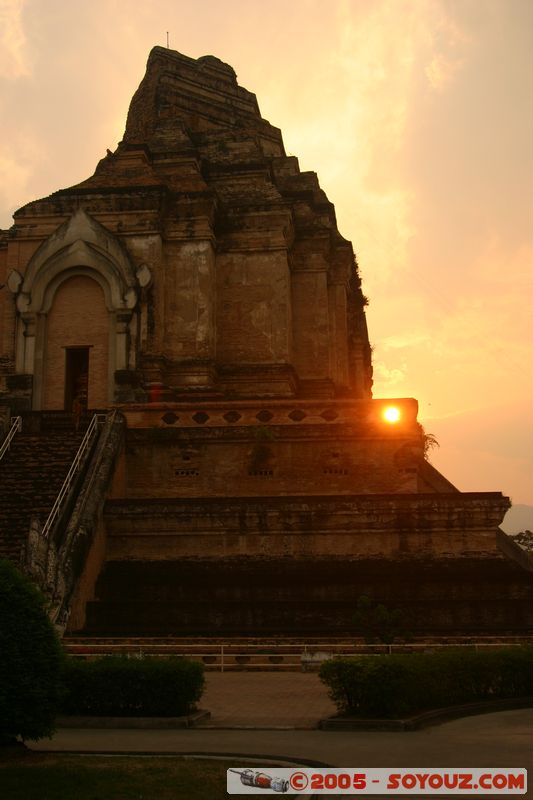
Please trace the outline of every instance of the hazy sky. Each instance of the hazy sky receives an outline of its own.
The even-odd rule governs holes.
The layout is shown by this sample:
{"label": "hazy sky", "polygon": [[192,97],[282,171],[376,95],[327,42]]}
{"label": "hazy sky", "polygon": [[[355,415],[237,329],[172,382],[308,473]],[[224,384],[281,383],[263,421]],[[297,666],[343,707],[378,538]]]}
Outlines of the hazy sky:
{"label": "hazy sky", "polygon": [[241,85],[256,93],[263,116],[282,129],[287,153],[298,156],[302,170],[315,170],[325,191],[335,204],[341,233],[354,243],[369,304],[368,320],[375,361],[375,397],[414,396],[420,402],[420,419],[442,444],[431,460],[463,491],[502,490],[517,503],[533,503],[533,2],[529,0],[303,0],[150,1],[139,4],[126,0],[0,0],[0,227],[10,227],[12,212],[24,203],[87,178],[107,149],[114,149],[122,134],[129,101],[144,73],[147,56],[153,44],[165,45],[168,30],[172,48],[195,58],[210,53],[233,65]]}

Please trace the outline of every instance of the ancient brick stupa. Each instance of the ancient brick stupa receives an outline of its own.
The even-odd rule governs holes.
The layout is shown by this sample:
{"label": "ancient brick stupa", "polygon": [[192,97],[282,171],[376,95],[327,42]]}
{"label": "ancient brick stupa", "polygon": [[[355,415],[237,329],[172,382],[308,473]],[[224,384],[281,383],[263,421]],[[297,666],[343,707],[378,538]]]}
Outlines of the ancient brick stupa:
{"label": "ancient brick stupa", "polygon": [[[280,131],[261,117],[255,96],[238,85],[233,68],[210,55],[196,60],[157,46],[149,56],[147,72],[131,102],[123,141],[101,161],[90,179],[25,206],[15,214],[15,226],[0,237],[0,281],[10,288],[1,292],[0,370],[3,408],[27,418],[34,436],[53,420],[88,409],[119,409],[123,432],[108,441],[106,469],[89,470],[82,493],[91,510],[68,515],[55,533],[54,586],[70,629],[112,633],[317,633],[349,630],[357,598],[364,594],[409,611],[413,631],[490,631],[523,629],[533,621],[524,601],[531,593],[530,573],[513,559],[515,552],[498,527],[510,502],[499,493],[461,493],[428,463],[415,399],[372,400],[372,367],[361,286],[351,244],[338,233],[334,209],[313,172],[300,172],[297,158],[286,156]],[[40,543],[39,558],[52,545]]]}

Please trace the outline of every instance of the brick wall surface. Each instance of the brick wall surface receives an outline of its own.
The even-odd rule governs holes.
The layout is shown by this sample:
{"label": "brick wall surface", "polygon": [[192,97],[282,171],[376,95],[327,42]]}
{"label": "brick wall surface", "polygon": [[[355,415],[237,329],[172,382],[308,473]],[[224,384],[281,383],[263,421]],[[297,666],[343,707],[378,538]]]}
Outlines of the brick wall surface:
{"label": "brick wall surface", "polygon": [[63,282],[57,291],[47,321],[47,338],[45,352],[44,383],[44,410],[61,410],[64,406],[65,380],[65,347],[90,346],[89,362],[88,408],[102,408],[108,405],[108,360],[109,338],[109,316],[105,305],[103,292],[100,286],[93,280],[84,276],[75,276]]}
{"label": "brick wall surface", "polygon": [[217,359],[223,363],[285,363],[289,361],[290,321],[289,316],[289,279],[286,255],[277,253],[255,254],[230,253],[219,257],[217,261]]}

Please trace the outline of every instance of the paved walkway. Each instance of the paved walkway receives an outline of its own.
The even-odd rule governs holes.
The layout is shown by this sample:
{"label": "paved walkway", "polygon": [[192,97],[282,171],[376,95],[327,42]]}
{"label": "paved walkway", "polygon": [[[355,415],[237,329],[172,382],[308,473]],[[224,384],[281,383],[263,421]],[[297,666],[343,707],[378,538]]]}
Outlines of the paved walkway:
{"label": "paved walkway", "polygon": [[506,711],[456,720],[416,732],[327,732],[309,729],[321,717],[333,710],[326,692],[316,675],[293,673],[208,673],[208,688],[201,705],[214,713],[210,724],[221,727],[184,730],[142,730],[62,729],[51,739],[29,744],[35,750],[57,751],[186,754],[213,754],[235,756],[236,765],[241,757],[251,757],[255,767],[265,767],[269,760],[285,759],[297,765],[310,761],[340,767],[520,767],[529,769],[532,788],[526,796],[533,799],[533,709]]}
{"label": "paved walkway", "polygon": [[304,729],[315,729],[319,720],[337,713],[333,702],[329,699],[327,689],[315,673],[275,672],[229,672],[225,673],[206,673],[207,688],[199,705],[211,712],[211,717],[201,727],[230,728],[234,727],[243,728],[249,727],[267,729],[275,728]]}

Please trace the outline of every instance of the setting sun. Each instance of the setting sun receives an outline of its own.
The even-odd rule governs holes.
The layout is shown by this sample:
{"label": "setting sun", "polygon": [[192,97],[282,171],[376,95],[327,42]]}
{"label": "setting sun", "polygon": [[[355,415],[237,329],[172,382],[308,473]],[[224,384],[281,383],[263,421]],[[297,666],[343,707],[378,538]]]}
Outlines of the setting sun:
{"label": "setting sun", "polygon": [[383,411],[383,416],[386,421],[390,423],[395,423],[399,421],[401,416],[400,410],[394,406],[389,406]]}

